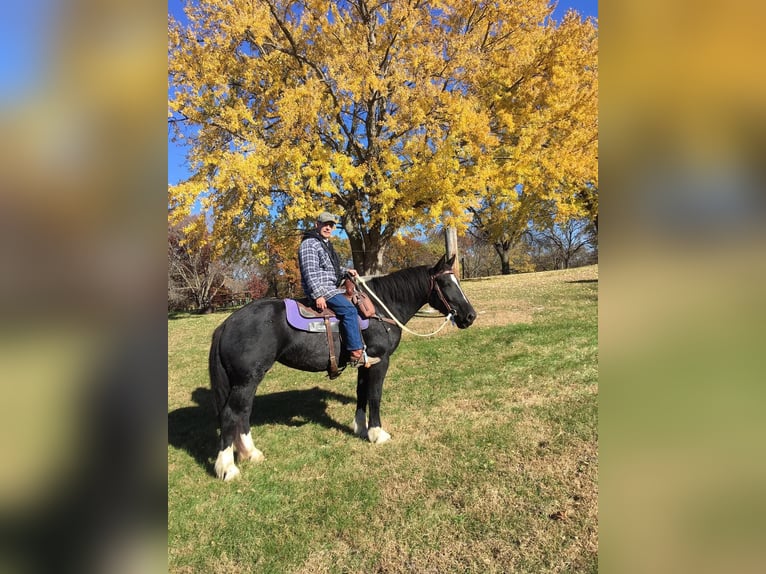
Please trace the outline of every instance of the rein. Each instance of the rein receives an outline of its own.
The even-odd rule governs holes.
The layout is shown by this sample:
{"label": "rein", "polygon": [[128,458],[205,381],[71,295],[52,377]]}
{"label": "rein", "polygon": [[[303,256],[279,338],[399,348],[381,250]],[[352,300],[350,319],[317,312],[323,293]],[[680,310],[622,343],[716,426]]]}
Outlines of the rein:
{"label": "rein", "polygon": [[383,309],[391,318],[398,327],[407,332],[413,335],[421,337],[429,337],[438,333],[453,317],[455,313],[451,306],[446,300],[438,284],[435,280],[436,277],[445,274],[453,274],[453,271],[443,271],[434,275],[430,275],[430,284],[428,296],[436,289],[438,295],[441,301],[445,304],[445,308],[450,309],[443,324],[437,329],[431,333],[425,334],[421,334],[411,330],[401,323],[370,288],[361,276],[354,278],[371,296]]}

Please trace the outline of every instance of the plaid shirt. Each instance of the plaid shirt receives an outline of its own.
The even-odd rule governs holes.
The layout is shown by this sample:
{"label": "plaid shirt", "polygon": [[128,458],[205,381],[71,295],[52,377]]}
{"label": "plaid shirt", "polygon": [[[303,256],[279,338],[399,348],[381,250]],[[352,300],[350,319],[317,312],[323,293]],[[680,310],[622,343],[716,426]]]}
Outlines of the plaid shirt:
{"label": "plaid shirt", "polygon": [[[299,250],[298,257],[304,294],[314,301],[321,297],[328,299],[345,291],[336,286],[338,280],[335,275],[335,271],[331,260],[328,254],[321,244],[319,239],[309,238],[302,241]],[[341,275],[345,274],[347,269],[341,266]]]}

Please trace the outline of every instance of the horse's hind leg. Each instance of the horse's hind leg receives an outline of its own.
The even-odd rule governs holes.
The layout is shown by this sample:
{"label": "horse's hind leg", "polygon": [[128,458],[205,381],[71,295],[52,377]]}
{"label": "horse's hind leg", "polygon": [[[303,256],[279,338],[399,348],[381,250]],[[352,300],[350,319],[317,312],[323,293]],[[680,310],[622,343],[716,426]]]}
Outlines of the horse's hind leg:
{"label": "horse's hind leg", "polygon": [[251,382],[246,392],[249,399],[244,402],[244,407],[238,416],[237,431],[234,440],[234,447],[237,453],[237,457],[239,461],[247,460],[255,462],[262,462],[265,458],[262,452],[255,447],[252,439],[250,425],[250,420],[255,392],[264,374],[260,373],[255,377],[255,381]]}
{"label": "horse's hind leg", "polygon": [[231,423],[233,416],[228,405],[220,412],[220,426],[221,430],[218,455],[214,466],[217,477],[225,481],[233,480],[240,472],[234,461],[234,449],[233,444],[236,430],[236,426]]}
{"label": "horse's hind leg", "polygon": [[228,481],[236,477],[240,472],[234,461],[234,450],[236,449],[239,460],[248,460],[261,461],[265,456],[254,446],[250,433],[249,421],[255,390],[261,377],[245,385],[233,387],[225,404],[220,413],[220,433],[219,451],[215,466],[216,475],[223,480]]}
{"label": "horse's hind leg", "polygon": [[244,391],[247,387],[238,386],[231,389],[228,397],[219,414],[220,437],[219,442],[219,452],[215,464],[215,471],[218,478],[228,481],[238,476],[240,472],[235,463],[234,454],[234,443],[238,435],[239,423],[239,413],[244,397]]}

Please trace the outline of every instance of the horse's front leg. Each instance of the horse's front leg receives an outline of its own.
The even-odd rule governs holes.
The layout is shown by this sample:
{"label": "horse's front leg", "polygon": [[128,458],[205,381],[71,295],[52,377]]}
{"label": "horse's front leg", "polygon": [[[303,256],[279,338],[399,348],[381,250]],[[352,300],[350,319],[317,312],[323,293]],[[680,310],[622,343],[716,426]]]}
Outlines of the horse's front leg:
{"label": "horse's front leg", "polygon": [[[382,429],[380,415],[380,405],[382,397],[383,384],[388,367],[388,357],[384,357],[379,363],[366,370],[368,400],[369,412],[369,416],[367,428],[367,437],[369,441],[375,444],[379,444],[388,441],[391,437],[389,433]],[[360,413],[357,409],[357,417]]]}
{"label": "horse's front leg", "polygon": [[354,434],[362,438],[368,438],[368,430],[366,416],[367,406],[369,391],[369,369],[359,367],[357,381],[357,406],[353,426]]}

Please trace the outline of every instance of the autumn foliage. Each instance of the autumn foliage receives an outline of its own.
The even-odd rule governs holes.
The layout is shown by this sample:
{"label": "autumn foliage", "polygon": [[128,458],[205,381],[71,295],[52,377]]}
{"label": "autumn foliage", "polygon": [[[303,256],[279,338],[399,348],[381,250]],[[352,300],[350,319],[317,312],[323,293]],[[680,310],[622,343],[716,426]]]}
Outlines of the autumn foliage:
{"label": "autumn foliage", "polygon": [[181,308],[190,307],[199,312],[209,312],[212,308],[214,298],[223,290],[227,271],[226,266],[214,253],[205,220],[200,216],[186,218],[177,224],[169,226],[168,233],[168,300],[173,306]]}
{"label": "autumn foliage", "polygon": [[253,233],[267,221],[308,222],[323,208],[343,215],[355,267],[366,273],[380,270],[384,250],[400,229],[417,225],[427,229],[446,223],[464,230],[487,193],[514,202],[520,188],[531,198],[554,205],[551,215],[562,220],[583,214],[575,193],[585,185],[597,188],[597,27],[570,11],[561,22],[553,22],[547,0],[437,1],[390,0],[386,2],[310,0],[200,0],[186,9],[187,23],[169,21],[169,118],[177,136],[190,143],[191,178],[169,189],[170,217],[180,219],[197,209],[209,215],[216,249],[261,240]]}

